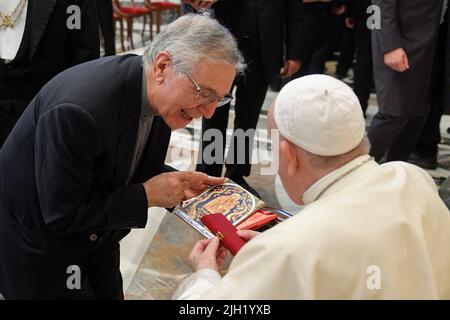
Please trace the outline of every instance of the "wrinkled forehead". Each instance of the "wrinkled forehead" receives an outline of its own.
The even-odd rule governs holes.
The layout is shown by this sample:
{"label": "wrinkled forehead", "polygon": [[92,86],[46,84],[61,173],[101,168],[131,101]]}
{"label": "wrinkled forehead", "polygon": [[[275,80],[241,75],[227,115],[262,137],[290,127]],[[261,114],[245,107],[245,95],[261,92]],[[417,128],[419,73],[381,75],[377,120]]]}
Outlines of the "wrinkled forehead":
{"label": "wrinkled forehead", "polygon": [[205,91],[218,96],[222,96],[228,93],[230,89],[234,79],[236,75],[236,67],[228,63],[211,60],[207,59],[204,59],[199,61],[192,73],[193,78],[197,81],[198,85]]}

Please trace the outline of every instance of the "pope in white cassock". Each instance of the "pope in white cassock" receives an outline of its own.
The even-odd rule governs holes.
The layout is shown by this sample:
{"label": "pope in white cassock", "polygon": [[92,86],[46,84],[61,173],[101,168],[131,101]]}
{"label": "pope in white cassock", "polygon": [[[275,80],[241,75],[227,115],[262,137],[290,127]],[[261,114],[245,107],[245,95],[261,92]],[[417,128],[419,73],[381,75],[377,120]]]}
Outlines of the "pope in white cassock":
{"label": "pope in white cassock", "polygon": [[279,175],[288,194],[294,202],[305,205],[304,209],[295,216],[260,234],[252,231],[240,231],[240,236],[249,241],[234,258],[226,275],[222,278],[218,272],[224,257],[224,250],[217,239],[198,241],[189,257],[194,273],[182,282],[172,298],[179,299],[438,299],[450,299],[450,213],[439,197],[433,179],[422,169],[404,162],[392,162],[379,165],[368,154],[368,147],[364,141],[365,123],[357,97],[347,85],[328,76],[314,75],[294,80],[282,89],[269,115],[269,126],[279,129]]}

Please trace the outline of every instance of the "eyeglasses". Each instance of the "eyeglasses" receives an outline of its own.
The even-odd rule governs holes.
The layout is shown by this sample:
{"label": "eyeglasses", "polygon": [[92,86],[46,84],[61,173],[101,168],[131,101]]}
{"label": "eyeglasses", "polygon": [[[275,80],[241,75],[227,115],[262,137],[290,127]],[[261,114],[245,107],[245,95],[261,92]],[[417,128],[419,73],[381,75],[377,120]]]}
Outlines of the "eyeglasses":
{"label": "eyeglasses", "polygon": [[195,98],[198,103],[202,105],[207,105],[215,101],[217,101],[217,107],[220,107],[229,103],[233,100],[233,96],[230,93],[226,94],[223,98],[219,97],[211,92],[210,90],[202,89],[199,85],[192,77],[189,73],[185,71],[186,76],[187,76],[194,85],[195,86],[196,94]]}

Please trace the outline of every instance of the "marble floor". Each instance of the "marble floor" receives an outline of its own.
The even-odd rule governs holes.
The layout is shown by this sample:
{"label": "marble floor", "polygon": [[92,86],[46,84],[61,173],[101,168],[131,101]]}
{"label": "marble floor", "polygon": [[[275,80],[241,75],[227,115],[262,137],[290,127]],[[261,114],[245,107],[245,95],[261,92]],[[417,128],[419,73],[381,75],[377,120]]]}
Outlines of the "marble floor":
{"label": "marble floor", "polygon": [[[122,241],[121,248],[122,255],[121,268],[124,279],[124,288],[126,299],[169,299],[182,278],[192,273],[186,261],[192,246],[202,237],[173,214],[162,209],[150,209],[147,228],[139,230],[133,230],[131,234]],[[257,136],[257,143],[256,150],[261,151],[262,155],[258,157],[258,162],[252,166],[252,175],[246,180],[260,193],[262,198],[268,205],[281,208],[293,213],[298,212],[301,208],[290,201],[282,187],[279,179],[275,174],[262,175],[260,171],[268,167],[270,158],[264,151],[271,149],[270,143],[264,136],[267,120],[267,109],[276,97],[277,92],[268,91],[258,124],[261,134]],[[201,121],[195,120],[184,130],[178,130],[173,133],[170,147],[167,157],[167,163],[181,170],[194,170],[196,155],[201,127]],[[442,141],[439,147],[439,168],[428,172],[433,176],[438,187],[450,174],[450,136],[446,130],[450,125],[450,117],[444,116],[441,123]],[[367,116],[367,127],[377,110],[376,97],[372,93],[370,100]],[[335,64],[331,63],[326,65],[329,73],[333,73]],[[231,109],[229,123],[230,129],[234,118],[234,113]],[[143,53],[144,48],[140,48],[132,52],[139,54]],[[230,257],[224,267],[223,273],[228,266],[231,258]],[[140,33],[136,32],[136,38]],[[135,40],[135,44],[140,42]]]}

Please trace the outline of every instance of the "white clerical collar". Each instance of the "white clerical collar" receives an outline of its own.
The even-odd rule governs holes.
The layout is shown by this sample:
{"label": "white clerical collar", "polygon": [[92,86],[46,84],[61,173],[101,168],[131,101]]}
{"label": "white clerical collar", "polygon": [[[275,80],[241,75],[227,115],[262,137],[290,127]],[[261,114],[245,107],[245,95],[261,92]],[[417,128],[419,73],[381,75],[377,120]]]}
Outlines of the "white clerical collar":
{"label": "white clerical collar", "polygon": [[356,169],[368,162],[373,161],[373,158],[368,155],[364,155],[358,157],[347,163],[341,167],[331,172],[320,179],[314,183],[311,187],[307,189],[303,196],[303,201],[305,205],[307,205],[318,199],[331,186],[342,178],[346,176],[351,172]]}

